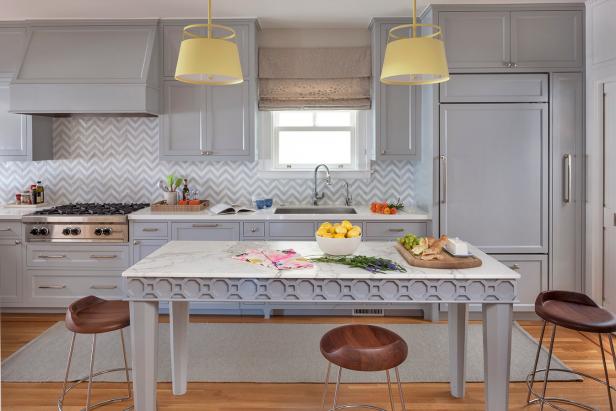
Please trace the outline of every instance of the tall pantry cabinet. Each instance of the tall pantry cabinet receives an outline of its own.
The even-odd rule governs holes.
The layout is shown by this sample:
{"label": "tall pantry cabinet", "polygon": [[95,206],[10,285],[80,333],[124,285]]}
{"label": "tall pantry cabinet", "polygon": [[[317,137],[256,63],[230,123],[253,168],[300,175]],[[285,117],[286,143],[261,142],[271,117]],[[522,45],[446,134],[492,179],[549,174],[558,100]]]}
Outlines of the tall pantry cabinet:
{"label": "tall pantry cabinet", "polygon": [[422,128],[423,139],[432,139],[436,176],[433,210],[435,233],[465,239],[521,273],[517,311],[533,311],[535,295],[546,289],[583,291],[582,276],[584,131],[584,48],[584,5],[434,5],[423,14],[423,22],[441,24],[452,80],[430,89],[421,88],[432,104],[423,104],[421,118],[432,119],[431,126]]}

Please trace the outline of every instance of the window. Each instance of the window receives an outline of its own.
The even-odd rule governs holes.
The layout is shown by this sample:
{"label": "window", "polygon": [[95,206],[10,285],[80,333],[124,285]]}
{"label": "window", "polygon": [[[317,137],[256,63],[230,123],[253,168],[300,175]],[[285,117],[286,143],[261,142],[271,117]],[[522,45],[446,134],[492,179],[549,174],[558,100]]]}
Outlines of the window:
{"label": "window", "polygon": [[279,111],[269,113],[271,117],[272,131],[271,146],[272,160],[271,165],[273,170],[311,170],[320,163],[326,163],[331,169],[348,170],[357,170],[362,167],[361,154],[365,152],[365,145],[359,136],[364,135],[358,125],[362,116],[360,111],[332,110],[317,110],[315,111]]}

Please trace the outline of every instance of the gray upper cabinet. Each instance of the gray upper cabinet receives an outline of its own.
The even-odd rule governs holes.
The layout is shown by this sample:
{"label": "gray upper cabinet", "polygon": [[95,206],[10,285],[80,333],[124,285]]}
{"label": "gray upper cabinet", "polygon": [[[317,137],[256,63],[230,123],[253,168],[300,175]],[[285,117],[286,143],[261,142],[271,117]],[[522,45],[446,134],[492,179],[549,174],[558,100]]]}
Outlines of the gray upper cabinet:
{"label": "gray upper cabinet", "polygon": [[26,27],[14,25],[10,23],[2,23],[0,26],[0,49],[2,52],[0,62],[0,78],[12,79],[17,71],[23,54],[26,38]]}
{"label": "gray upper cabinet", "polygon": [[380,74],[387,42],[388,30],[403,22],[375,19],[372,24],[373,66],[373,105],[372,109],[375,140],[376,160],[415,160],[420,158],[419,120],[416,111],[419,106],[418,99],[417,87],[395,86],[384,85],[380,81]]}
{"label": "gray upper cabinet", "polygon": [[583,68],[583,30],[582,13],[575,11],[530,11],[526,12],[511,12],[511,62],[521,68],[549,67],[576,68]]}
{"label": "gray upper cabinet", "polygon": [[443,29],[443,39],[446,45],[446,51],[448,62],[450,68],[499,68],[506,67],[510,57],[510,44],[509,40],[510,24],[509,12],[440,12],[439,17],[439,23]]}
{"label": "gray upper cabinet", "polygon": [[200,156],[205,147],[206,119],[207,112],[205,92],[205,87],[187,84],[171,80],[164,82],[163,91],[163,107],[164,113],[160,118],[160,128],[161,136],[160,149],[161,159],[172,159],[178,156]]}

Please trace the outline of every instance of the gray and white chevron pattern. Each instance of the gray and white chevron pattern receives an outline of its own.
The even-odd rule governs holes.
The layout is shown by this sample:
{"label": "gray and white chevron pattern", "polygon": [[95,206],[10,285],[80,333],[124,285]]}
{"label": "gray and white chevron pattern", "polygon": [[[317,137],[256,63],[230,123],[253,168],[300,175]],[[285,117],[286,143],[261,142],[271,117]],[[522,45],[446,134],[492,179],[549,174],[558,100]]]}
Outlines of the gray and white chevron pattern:
{"label": "gray and white chevron pattern", "polygon": [[[57,203],[80,202],[151,202],[163,198],[156,182],[170,173],[189,178],[189,184],[199,190],[202,196],[214,202],[234,202],[249,203],[254,194],[257,198],[270,197],[281,203],[297,204],[310,202],[313,180],[301,179],[268,179],[258,178],[258,162],[172,162],[158,160],[158,120],[154,118],[79,117],[54,119],[54,160],[39,162],[0,162],[0,203],[13,202],[15,193],[21,191],[37,180],[42,180],[45,186],[48,200]],[[410,161],[376,162],[371,179],[350,179],[350,189],[356,204],[365,204],[377,200],[392,200],[400,197],[408,205],[414,205],[415,169]],[[342,203],[344,199],[344,188],[342,180],[334,181],[333,185],[326,188],[325,203]]]}

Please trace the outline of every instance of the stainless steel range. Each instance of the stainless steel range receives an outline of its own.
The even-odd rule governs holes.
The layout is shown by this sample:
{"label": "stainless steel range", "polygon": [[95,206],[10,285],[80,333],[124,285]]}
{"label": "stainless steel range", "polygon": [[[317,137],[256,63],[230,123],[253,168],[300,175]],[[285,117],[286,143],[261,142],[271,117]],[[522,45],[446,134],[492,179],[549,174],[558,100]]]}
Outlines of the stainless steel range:
{"label": "stainless steel range", "polygon": [[150,205],[145,203],[111,203],[107,204],[91,203],[79,203],[54,207],[36,212],[23,217],[23,221],[26,227],[26,240],[30,242],[38,241],[53,242],[128,242],[128,214]]}

